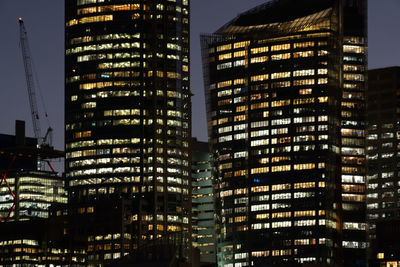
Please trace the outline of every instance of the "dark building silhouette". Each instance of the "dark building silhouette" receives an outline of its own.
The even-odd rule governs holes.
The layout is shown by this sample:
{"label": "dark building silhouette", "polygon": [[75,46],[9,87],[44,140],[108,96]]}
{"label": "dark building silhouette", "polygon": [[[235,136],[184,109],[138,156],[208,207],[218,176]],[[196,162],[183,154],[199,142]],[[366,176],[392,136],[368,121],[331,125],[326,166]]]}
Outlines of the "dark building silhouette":
{"label": "dark building silhouette", "polygon": [[168,1],[164,0],[131,2],[114,0],[109,1],[93,0],[65,0],[66,39],[65,44],[65,70],[66,74],[65,105],[66,174],[68,182],[69,202],[72,234],[86,239],[88,265],[111,264],[124,258],[134,258],[136,252],[157,242],[174,243],[179,248],[176,253],[178,258],[190,259],[191,231],[191,106],[189,84],[189,0]]}
{"label": "dark building silhouette", "polygon": [[367,153],[368,165],[367,182],[368,186],[367,205],[367,217],[369,224],[369,235],[371,247],[370,254],[371,266],[400,266],[400,243],[399,239],[400,231],[400,209],[399,194],[400,182],[398,170],[400,166],[399,153],[400,138],[399,125],[400,112],[399,107],[400,83],[400,67],[391,67],[387,68],[369,70],[369,84],[367,92],[367,127],[368,132],[367,137]]}
{"label": "dark building silhouette", "polygon": [[202,44],[209,139],[215,164],[215,187],[218,249],[218,265],[223,267],[236,266],[280,266],[313,265],[362,266],[366,265],[365,180],[366,167],[365,156],[365,91],[367,52],[367,0],[344,1],[340,0],[278,0],[266,3],[239,15],[213,34],[201,36]]}
{"label": "dark building silhouette", "polygon": [[[11,160],[13,156],[13,152],[15,152],[15,148],[20,147],[28,147],[32,149],[37,148],[37,140],[34,138],[25,137],[25,123],[22,121],[16,121],[15,128],[15,135],[0,134],[0,148],[2,151],[0,161],[0,169],[4,172],[9,166]],[[14,169],[20,168],[21,169],[29,169],[31,170],[36,169],[37,163],[34,158],[27,159],[21,159],[13,165]]]}

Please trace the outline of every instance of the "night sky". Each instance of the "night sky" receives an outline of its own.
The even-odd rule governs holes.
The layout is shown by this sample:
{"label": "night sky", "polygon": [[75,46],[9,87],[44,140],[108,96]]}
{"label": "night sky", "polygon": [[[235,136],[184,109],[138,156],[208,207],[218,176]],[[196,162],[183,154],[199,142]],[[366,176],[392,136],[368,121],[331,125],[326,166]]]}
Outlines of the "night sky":
{"label": "night sky", "polygon": [[[26,120],[27,136],[33,136],[33,132],[25,80],[25,76],[19,42],[19,34],[18,17],[23,17],[29,35],[30,45],[40,83],[41,89],[49,115],[51,125],[54,129],[54,144],[57,149],[63,149],[64,137],[64,103],[63,99],[64,93],[64,21],[63,0],[0,0],[0,82],[0,97],[1,101],[0,110],[0,133],[14,134],[15,119]],[[193,136],[205,141],[207,137],[201,62],[199,33],[212,33],[240,13],[266,1],[264,0],[191,0],[191,89],[194,95],[193,100]],[[369,0],[369,68],[376,68],[400,65],[400,54],[399,50],[400,38],[400,22],[399,18],[400,0]],[[47,128],[46,124],[42,123],[43,135]]]}

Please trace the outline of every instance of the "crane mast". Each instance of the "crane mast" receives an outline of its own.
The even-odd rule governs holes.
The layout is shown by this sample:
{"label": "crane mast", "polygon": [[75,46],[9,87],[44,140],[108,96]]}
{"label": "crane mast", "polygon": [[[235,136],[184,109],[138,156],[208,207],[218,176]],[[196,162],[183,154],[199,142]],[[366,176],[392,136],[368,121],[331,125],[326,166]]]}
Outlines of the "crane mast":
{"label": "crane mast", "polygon": [[26,76],[26,81],[31,111],[31,115],[32,119],[34,134],[35,138],[37,139],[40,146],[45,145],[49,146],[51,144],[47,144],[47,138],[51,139],[51,134],[53,128],[49,127],[44,138],[41,137],[41,130],[39,113],[37,104],[36,91],[35,83],[33,73],[33,67],[30,49],[29,46],[27,33],[22,18],[19,18],[20,34],[20,42],[23,59],[25,72]]}

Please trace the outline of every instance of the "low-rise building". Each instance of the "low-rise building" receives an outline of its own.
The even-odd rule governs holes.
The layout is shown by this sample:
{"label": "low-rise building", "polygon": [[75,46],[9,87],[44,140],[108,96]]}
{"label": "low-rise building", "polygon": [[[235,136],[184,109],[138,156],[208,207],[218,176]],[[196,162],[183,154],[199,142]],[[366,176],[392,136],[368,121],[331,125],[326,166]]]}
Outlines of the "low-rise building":
{"label": "low-rise building", "polygon": [[[25,138],[25,125],[23,121],[16,121],[16,136],[0,134],[0,168],[1,172],[0,185],[0,266],[70,266],[72,258],[69,253],[68,246],[64,239],[65,229],[63,221],[50,219],[50,208],[54,205],[65,205],[67,201],[67,195],[65,190],[63,177],[55,171],[49,160],[63,157],[64,153],[51,148],[38,146],[35,138]],[[44,167],[45,163],[48,167]]]}

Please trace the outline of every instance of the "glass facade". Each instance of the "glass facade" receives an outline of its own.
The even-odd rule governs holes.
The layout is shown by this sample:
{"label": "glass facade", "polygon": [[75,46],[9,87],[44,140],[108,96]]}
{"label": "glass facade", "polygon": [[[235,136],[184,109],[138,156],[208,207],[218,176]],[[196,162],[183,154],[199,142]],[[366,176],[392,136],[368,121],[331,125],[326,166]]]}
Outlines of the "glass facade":
{"label": "glass facade", "polygon": [[400,142],[400,131],[399,127],[400,123],[399,97],[400,93],[400,67],[390,67],[392,68],[375,69],[369,71],[369,84],[367,92],[367,146],[366,150],[368,162],[367,183],[367,219],[369,223],[369,235],[371,246],[370,258],[373,262],[370,266],[397,266],[400,256],[400,244],[398,237],[400,230],[396,225],[399,225],[400,211],[399,213],[400,182],[398,169],[400,166],[399,156]]}
{"label": "glass facade", "polygon": [[52,172],[31,170],[29,171],[9,172],[0,189],[0,267],[7,266],[41,266],[37,263],[50,264],[67,264],[66,256],[70,252],[55,241],[58,237],[50,241],[50,236],[54,237],[54,232],[59,230],[61,234],[64,229],[62,224],[57,227],[49,227],[50,224],[46,221],[50,216],[50,207],[53,205],[61,205],[66,204],[67,198],[63,178]]}
{"label": "glass facade", "polygon": [[218,266],[263,266],[260,264],[275,264],[291,266],[295,264],[343,264],[347,266],[365,266],[366,237],[365,210],[365,98],[366,60],[367,56],[366,13],[366,1],[326,1],[304,0],[300,1],[272,1],[241,14],[212,35],[202,35],[203,62],[204,66],[209,138],[215,163],[215,186],[218,251]]}
{"label": "glass facade", "polygon": [[100,207],[96,208],[96,203],[118,203],[119,218],[113,219],[123,221],[122,228],[117,223],[114,228],[99,224],[83,224],[88,236],[89,264],[96,264],[116,260],[128,255],[134,255],[137,249],[162,240],[178,239],[184,257],[188,259],[191,240],[191,189],[190,182],[191,165],[191,106],[189,86],[189,0],[130,1],[118,0],[66,0],[66,12],[65,69],[66,75],[65,102],[66,173],[69,184],[69,199],[74,210],[70,214],[95,214]]}
{"label": "glass facade", "polygon": [[400,164],[398,164],[399,134],[399,121],[398,98],[400,83],[400,68],[391,68],[372,70],[369,72],[368,103],[368,134],[367,139],[368,171],[368,219],[373,221],[389,219],[400,216],[398,209],[400,202],[398,202],[400,192],[397,192],[400,187],[400,182],[397,170]]}
{"label": "glass facade", "polygon": [[66,204],[67,200],[67,196],[64,187],[64,183],[61,177],[51,172],[39,171],[24,171],[8,175],[10,176],[7,179],[8,186],[2,186],[0,189],[0,218],[6,218],[10,210],[15,205],[9,221],[24,220],[31,218],[49,218],[49,206],[56,204]]}
{"label": "glass facade", "polygon": [[192,186],[193,190],[192,195],[192,211],[193,243],[193,247],[199,249],[200,253],[200,260],[201,264],[209,264],[205,266],[215,266],[216,262],[216,250],[215,227],[215,221],[214,217],[215,211],[214,207],[213,186],[212,166],[208,143],[206,142],[197,141],[197,139],[192,139]]}
{"label": "glass facade", "polygon": [[51,166],[50,161],[62,157],[64,152],[51,149],[38,148],[36,138],[25,138],[25,122],[16,120],[16,135],[0,135],[0,168],[1,172],[0,185],[0,267],[7,266],[47,266],[51,265],[64,266],[68,262],[66,258],[69,252],[61,243],[65,227],[62,223],[57,225],[51,223],[51,208],[55,206],[64,206],[68,200],[63,177],[57,174]]}

